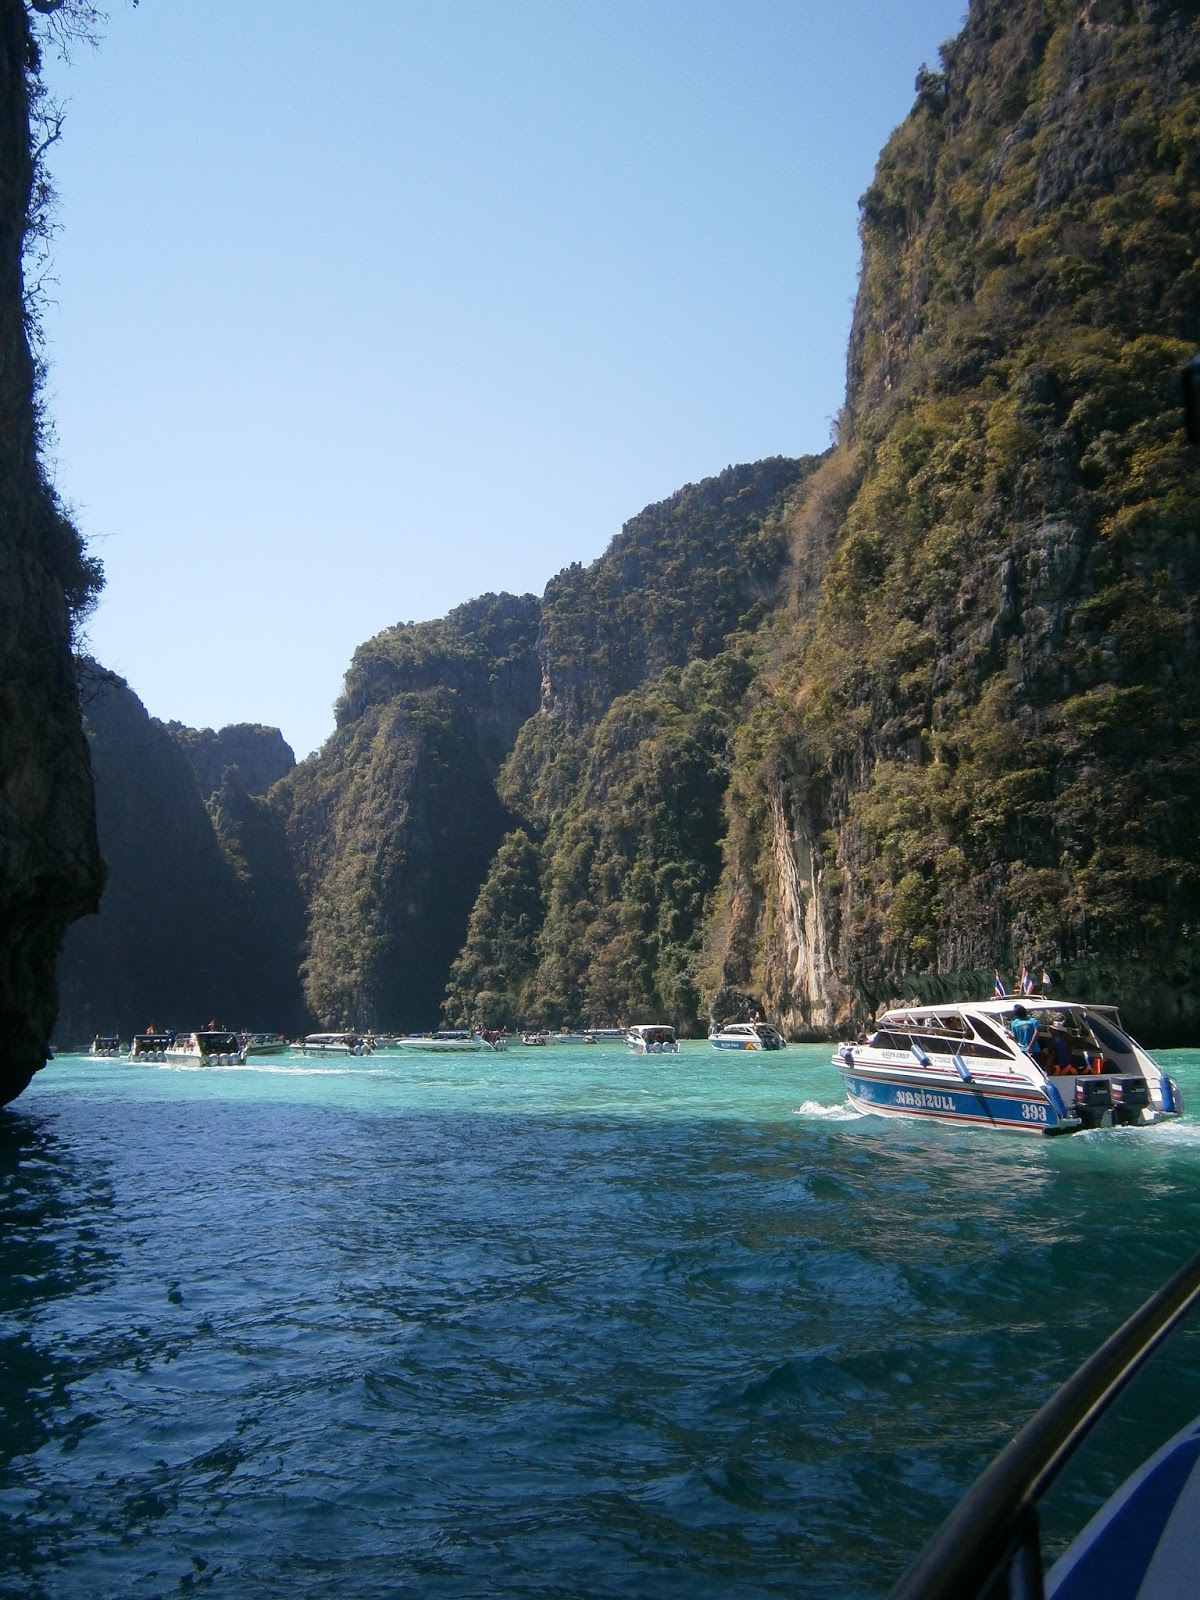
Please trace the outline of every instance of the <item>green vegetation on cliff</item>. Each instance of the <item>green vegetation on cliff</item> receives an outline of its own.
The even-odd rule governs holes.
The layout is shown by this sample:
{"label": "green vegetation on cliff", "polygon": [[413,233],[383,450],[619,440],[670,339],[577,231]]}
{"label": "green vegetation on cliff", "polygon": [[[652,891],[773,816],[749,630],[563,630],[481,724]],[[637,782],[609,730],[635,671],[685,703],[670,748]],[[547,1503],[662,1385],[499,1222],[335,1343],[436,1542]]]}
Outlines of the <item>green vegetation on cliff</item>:
{"label": "green vegetation on cliff", "polygon": [[824,456],[728,468],[633,517],[598,562],[560,572],[542,598],[487,595],[437,621],[389,628],[355,652],[330,743],[251,806],[226,783],[214,803],[226,861],[283,884],[283,836],[305,915],[306,1003],[325,1026],[429,1027],[443,992],[447,1020],[501,1026],[665,1018],[694,1030],[710,1005],[759,1004],[797,1034],[820,1035],[862,1020],[884,997],[977,994],[994,969],[1047,964],[1079,998],[1104,993],[1149,1038],[1187,1037],[1200,1019],[1200,877],[1194,843],[1200,821],[1200,456],[1182,438],[1177,371],[1200,334],[1200,19],[1173,0],[973,0],[964,30],[918,78],[915,108],[889,142],[862,205],[863,260],[838,446]]}
{"label": "green vegetation on cliff", "polygon": [[272,791],[271,803],[283,818],[308,911],[307,953],[302,972],[307,1003],[323,1026],[417,1029],[433,1026],[453,958],[462,944],[475,894],[510,820],[495,790],[496,769],[519,728],[537,706],[538,675],[534,644],[540,609],[535,598],[488,595],[459,608],[442,621],[392,627],[357,650],[338,710],[338,728],[322,752],[301,764]]}
{"label": "green vegetation on cliff", "polygon": [[[1177,374],[1200,324],[1200,171],[1193,134],[1200,114],[1200,42],[1192,12],[1168,4],[977,4],[961,37],[945,48],[942,74],[921,74],[917,106],[887,147],[863,204],[863,270],[850,355],[849,444],[861,482],[828,562],[816,607],[775,681],[774,737],[747,736],[748,790],[785,792],[789,809],[806,811],[813,765],[829,774],[808,833],[820,835],[833,973],[862,999],[978,980],[978,971],[1030,961],[1069,967],[1086,988],[1089,966],[1168,974],[1190,969],[1200,903],[1194,852],[1199,794],[1197,600],[1200,583],[1200,463],[1182,438]],[[1119,995],[1138,1024],[1160,1032],[1163,995],[1135,994],[1132,982]]]}

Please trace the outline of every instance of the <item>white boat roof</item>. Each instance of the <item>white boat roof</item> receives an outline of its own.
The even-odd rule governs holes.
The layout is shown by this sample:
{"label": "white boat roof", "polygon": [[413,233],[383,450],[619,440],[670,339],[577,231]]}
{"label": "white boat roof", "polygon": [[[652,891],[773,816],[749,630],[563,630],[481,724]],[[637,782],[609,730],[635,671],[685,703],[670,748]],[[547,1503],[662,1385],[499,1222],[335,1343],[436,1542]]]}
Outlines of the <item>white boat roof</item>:
{"label": "white boat roof", "polygon": [[1121,1027],[1116,1005],[1080,1001],[1045,995],[1026,996],[1018,994],[1004,997],[990,997],[986,999],[926,1004],[916,1000],[896,1003],[877,1015],[875,1023],[890,1020],[960,1016],[966,1013],[1002,1021],[1010,1020],[1017,1006],[1022,1006],[1029,1015],[1061,1015],[1067,1012],[1096,1014]]}

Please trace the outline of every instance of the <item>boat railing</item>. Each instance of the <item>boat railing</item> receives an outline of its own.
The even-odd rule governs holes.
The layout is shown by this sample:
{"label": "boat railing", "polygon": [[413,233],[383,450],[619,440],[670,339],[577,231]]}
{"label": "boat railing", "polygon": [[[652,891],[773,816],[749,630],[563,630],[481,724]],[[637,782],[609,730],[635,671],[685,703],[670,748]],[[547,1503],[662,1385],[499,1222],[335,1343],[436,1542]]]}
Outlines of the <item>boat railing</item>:
{"label": "boat railing", "polygon": [[1057,1390],[975,1482],[889,1596],[891,1600],[1038,1600],[1045,1594],[1037,1505],[1089,1432],[1200,1296],[1200,1258],[1198,1254],[1161,1287]]}

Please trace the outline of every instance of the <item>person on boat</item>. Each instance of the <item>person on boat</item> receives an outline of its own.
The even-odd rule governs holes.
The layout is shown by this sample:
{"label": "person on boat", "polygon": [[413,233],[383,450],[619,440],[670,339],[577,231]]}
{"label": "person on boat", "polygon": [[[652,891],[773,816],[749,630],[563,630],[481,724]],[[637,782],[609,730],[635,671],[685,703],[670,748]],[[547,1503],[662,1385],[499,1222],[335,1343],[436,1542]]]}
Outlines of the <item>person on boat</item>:
{"label": "person on boat", "polygon": [[1018,1003],[1014,1008],[1013,1017],[1010,1023],[1010,1031],[1020,1047],[1025,1053],[1033,1055],[1038,1029],[1037,1020],[1030,1016],[1026,1008]]}
{"label": "person on boat", "polygon": [[1052,1054],[1051,1069],[1052,1075],[1076,1075],[1078,1070],[1072,1060],[1071,1042],[1066,1030],[1058,1026],[1051,1028],[1051,1050]]}
{"label": "person on boat", "polygon": [[1030,1015],[1022,1005],[1013,1005],[1013,1019],[1008,1026],[1014,1039],[1026,1054],[1041,1066],[1043,1061],[1042,1048],[1037,1036],[1037,1019]]}

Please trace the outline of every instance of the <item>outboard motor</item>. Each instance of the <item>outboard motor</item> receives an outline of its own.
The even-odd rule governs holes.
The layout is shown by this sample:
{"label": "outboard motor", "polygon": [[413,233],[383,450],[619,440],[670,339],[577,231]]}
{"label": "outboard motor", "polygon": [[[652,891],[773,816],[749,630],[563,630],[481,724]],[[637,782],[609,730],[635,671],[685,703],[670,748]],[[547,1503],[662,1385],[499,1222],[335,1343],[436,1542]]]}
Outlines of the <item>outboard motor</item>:
{"label": "outboard motor", "polygon": [[1113,1115],[1112,1081],[1110,1077],[1085,1075],[1075,1079],[1075,1112],[1080,1117],[1085,1128],[1107,1127],[1112,1125]]}

